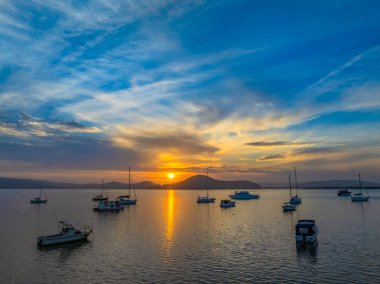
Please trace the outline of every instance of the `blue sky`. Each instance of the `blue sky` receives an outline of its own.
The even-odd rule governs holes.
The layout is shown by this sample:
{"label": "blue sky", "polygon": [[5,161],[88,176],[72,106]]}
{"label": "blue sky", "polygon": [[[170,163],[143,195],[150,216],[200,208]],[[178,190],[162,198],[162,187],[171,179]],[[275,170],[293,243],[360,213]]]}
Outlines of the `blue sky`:
{"label": "blue sky", "polygon": [[138,180],[147,179],[164,183],[167,172],[174,171],[179,179],[209,171],[215,178],[226,179],[242,178],[260,182],[282,182],[295,164],[303,180],[355,178],[358,171],[368,180],[380,181],[380,22],[378,1],[102,1],[14,1],[0,0],[0,171],[3,176],[45,178],[76,181],[88,181],[102,176],[109,179],[125,180],[125,169],[132,164]]}

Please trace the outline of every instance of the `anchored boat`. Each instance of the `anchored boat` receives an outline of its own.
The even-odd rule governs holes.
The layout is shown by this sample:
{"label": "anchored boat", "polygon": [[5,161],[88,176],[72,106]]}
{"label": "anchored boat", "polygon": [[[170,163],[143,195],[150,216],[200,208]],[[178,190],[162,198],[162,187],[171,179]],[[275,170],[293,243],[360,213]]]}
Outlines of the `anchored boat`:
{"label": "anchored boat", "polygon": [[122,205],[135,205],[137,201],[136,197],[136,193],[135,192],[134,187],[133,187],[135,198],[135,199],[130,198],[131,194],[131,181],[130,166],[129,169],[129,184],[128,189],[129,187],[129,191],[128,195],[120,196],[117,199],[118,202]]}
{"label": "anchored boat", "polygon": [[42,247],[51,245],[55,245],[59,244],[79,241],[87,239],[87,237],[91,234],[92,230],[93,229],[78,229],[73,227],[70,223],[63,221],[59,221],[60,231],[56,234],[50,235],[46,235],[39,237],[38,238],[38,246]]}
{"label": "anchored boat", "polygon": [[[42,182],[40,182],[39,197],[36,197],[31,200],[30,203],[38,204],[43,203],[47,203],[47,199],[46,194],[42,187]],[[41,198],[42,191],[43,191],[45,198],[46,199]]]}
{"label": "anchored boat", "polygon": [[354,202],[367,202],[369,199],[370,198],[368,194],[368,192],[366,189],[367,196],[363,196],[363,192],[361,182],[361,177],[359,173],[358,175],[359,179],[360,193],[357,193],[353,195],[351,195],[351,200]]}
{"label": "anchored boat", "polygon": [[97,196],[93,197],[93,201],[104,201],[109,199],[110,198],[104,195],[103,194],[104,188],[103,184],[103,180],[102,178],[101,194],[99,195],[95,195]]}
{"label": "anchored boat", "polygon": [[98,207],[94,207],[93,210],[99,212],[105,212],[110,211],[117,212],[124,209],[124,207],[118,202],[120,201],[110,201],[104,200],[99,202],[97,206]]}
{"label": "anchored boat", "polygon": [[297,242],[302,242],[309,243],[313,242],[317,240],[318,230],[318,229],[315,223],[315,220],[307,219],[303,219],[298,221],[296,226],[295,227],[296,235],[295,233],[295,238]]}
{"label": "anchored boat", "polygon": [[339,190],[337,193],[338,196],[349,196],[351,195],[351,191],[350,191],[346,189],[342,190]]}
{"label": "anchored boat", "polygon": [[[206,186],[206,196],[198,196],[197,201],[195,202],[200,203],[214,203],[216,199],[212,197],[209,197],[208,186]],[[207,174],[207,181],[208,179],[208,172]]]}
{"label": "anchored boat", "polygon": [[222,208],[226,208],[235,207],[235,202],[231,200],[227,199],[223,199],[225,200],[221,200],[220,207]]}
{"label": "anchored boat", "polygon": [[294,167],[295,180],[295,184],[296,194],[295,196],[291,196],[290,203],[296,205],[301,204],[302,200],[301,199],[298,195],[298,182],[296,168]]}
{"label": "anchored boat", "polygon": [[[292,202],[287,202],[282,205],[283,212],[288,212],[295,211],[296,209],[296,205],[291,203]],[[292,194],[291,177],[289,173],[289,190],[290,198],[292,198]]]}
{"label": "anchored boat", "polygon": [[259,199],[260,197],[260,195],[258,194],[252,194],[247,191],[235,191],[235,193],[228,196],[232,199],[238,200],[242,200]]}

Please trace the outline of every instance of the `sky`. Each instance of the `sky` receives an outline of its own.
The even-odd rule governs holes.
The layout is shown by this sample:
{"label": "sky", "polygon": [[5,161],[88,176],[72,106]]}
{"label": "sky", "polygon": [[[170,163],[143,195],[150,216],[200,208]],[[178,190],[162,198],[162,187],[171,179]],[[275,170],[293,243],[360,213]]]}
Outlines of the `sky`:
{"label": "sky", "polygon": [[127,181],[128,166],[132,167],[133,176],[136,181],[148,180],[166,184],[168,172],[174,172],[176,181],[198,174],[208,174],[214,178],[228,180],[243,179],[265,184],[286,183],[289,172],[296,166],[300,181],[336,179],[356,179],[359,172],[364,180],[380,182],[380,32],[379,1],[353,1],[347,0],[325,1],[223,1],[170,1],[166,0],[138,1],[60,1],[38,0],[22,1],[0,0],[0,176],[80,182],[95,182],[101,179]]}

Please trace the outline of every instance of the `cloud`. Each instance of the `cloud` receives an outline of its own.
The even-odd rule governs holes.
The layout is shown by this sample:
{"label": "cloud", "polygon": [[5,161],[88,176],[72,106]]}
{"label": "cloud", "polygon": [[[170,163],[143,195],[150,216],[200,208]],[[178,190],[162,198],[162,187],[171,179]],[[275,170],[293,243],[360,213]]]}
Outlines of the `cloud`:
{"label": "cloud", "polygon": [[314,142],[298,142],[280,141],[253,141],[255,142],[251,142],[244,144],[246,145],[258,147],[274,147],[293,146],[306,146],[311,145],[316,143]]}

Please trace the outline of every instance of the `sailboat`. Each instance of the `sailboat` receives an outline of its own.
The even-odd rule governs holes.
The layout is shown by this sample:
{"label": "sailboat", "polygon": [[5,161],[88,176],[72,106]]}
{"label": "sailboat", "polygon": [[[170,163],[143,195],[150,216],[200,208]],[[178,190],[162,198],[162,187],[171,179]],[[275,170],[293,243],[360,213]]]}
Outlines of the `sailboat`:
{"label": "sailboat", "polygon": [[104,195],[103,194],[104,187],[103,183],[103,179],[102,178],[101,194],[99,195],[95,195],[97,196],[93,197],[93,201],[104,201],[109,199],[110,198]]}
{"label": "sailboat", "polygon": [[[35,203],[37,204],[42,203],[47,203],[47,199],[45,191],[42,188],[42,182],[40,182],[39,197],[36,197],[31,200],[30,203]],[[42,191],[43,191],[45,198],[46,199],[41,199],[41,195]]]}
{"label": "sailboat", "polygon": [[136,199],[132,199],[130,198],[131,194],[131,182],[130,165],[129,168],[129,182],[128,187],[129,191],[128,195],[120,196],[117,199],[121,205],[135,205],[137,201],[136,196],[136,194],[134,189],[133,187],[135,198]]}
{"label": "sailboat", "polygon": [[368,191],[366,189],[367,196],[363,196],[363,192],[361,182],[361,176],[362,175],[358,174],[359,179],[360,193],[357,193],[353,195],[351,195],[351,200],[354,202],[367,202],[369,199]]}
{"label": "sailboat", "polygon": [[[198,196],[197,201],[195,202],[200,203],[213,203],[215,202],[215,198],[209,197],[208,187],[206,184],[206,196]],[[208,181],[208,172],[207,174],[207,183]]]}
{"label": "sailboat", "polygon": [[294,204],[296,205],[301,204],[301,199],[298,195],[298,182],[296,169],[294,166],[295,180],[295,184],[296,194],[295,196],[291,196],[290,202],[288,203]]}
{"label": "sailboat", "polygon": [[[284,212],[288,212],[295,211],[296,209],[296,205],[289,202],[282,204],[283,213]],[[289,173],[289,186],[290,194],[290,198],[292,198],[292,192],[291,181],[291,177]]]}

